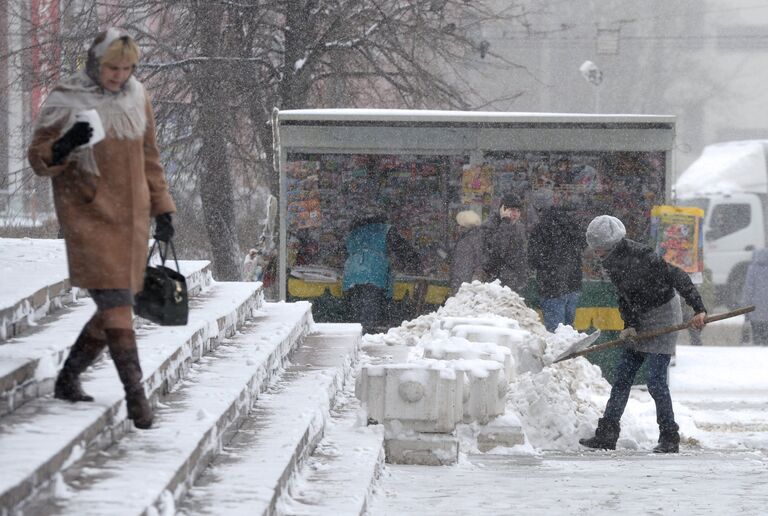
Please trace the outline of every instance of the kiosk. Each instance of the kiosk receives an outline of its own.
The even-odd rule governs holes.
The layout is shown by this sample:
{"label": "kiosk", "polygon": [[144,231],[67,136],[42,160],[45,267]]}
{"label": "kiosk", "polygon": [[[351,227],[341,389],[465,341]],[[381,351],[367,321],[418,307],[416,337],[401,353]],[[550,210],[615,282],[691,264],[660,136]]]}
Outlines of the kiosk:
{"label": "kiosk", "polygon": [[[568,205],[584,221],[604,212],[618,217],[625,223],[630,239],[648,241],[651,206],[666,204],[671,195],[672,150],[675,142],[675,117],[662,115],[607,115],[356,109],[275,111],[274,128],[280,178],[280,220],[279,289],[280,299],[314,299],[316,320],[343,320],[341,277],[344,260],[344,241],[351,219],[365,207],[375,205],[388,214],[389,220],[420,253],[424,267],[420,277],[396,276],[392,324],[420,315],[413,310],[432,311],[450,295],[448,284],[452,249],[457,235],[456,212],[473,209],[485,220],[505,193],[514,192],[526,201],[524,216],[528,229],[537,221],[529,201],[536,190],[549,189],[556,205]],[[620,330],[623,326],[613,294],[587,251],[584,258],[584,282],[575,324],[578,329]],[[522,294],[530,307],[538,306],[534,281]],[[428,283],[423,299],[413,300],[417,280]]]}

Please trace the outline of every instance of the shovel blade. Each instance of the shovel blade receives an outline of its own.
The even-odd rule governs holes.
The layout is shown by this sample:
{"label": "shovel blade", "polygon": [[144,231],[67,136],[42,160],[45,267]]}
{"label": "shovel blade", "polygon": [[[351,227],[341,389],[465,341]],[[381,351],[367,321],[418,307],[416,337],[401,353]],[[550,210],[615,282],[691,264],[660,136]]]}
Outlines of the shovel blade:
{"label": "shovel blade", "polygon": [[557,363],[572,357],[572,355],[581,351],[589,347],[599,338],[601,333],[599,329],[586,337],[575,342],[564,352],[555,359],[553,363]]}

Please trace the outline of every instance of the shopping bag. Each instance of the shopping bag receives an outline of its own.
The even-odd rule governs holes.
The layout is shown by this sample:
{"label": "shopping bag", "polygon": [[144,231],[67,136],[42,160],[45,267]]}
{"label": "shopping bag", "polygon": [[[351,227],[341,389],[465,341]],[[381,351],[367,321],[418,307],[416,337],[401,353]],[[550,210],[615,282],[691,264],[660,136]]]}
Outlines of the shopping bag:
{"label": "shopping bag", "polygon": [[[187,286],[185,277],[179,272],[179,266],[174,246],[171,240],[164,247],[156,240],[149,253],[142,291],[135,296],[135,305],[134,310],[137,315],[163,326],[178,326],[187,324],[189,311]],[[165,266],[167,251],[170,246],[176,266],[176,270]],[[150,260],[157,246],[161,262],[159,266],[150,266]]]}

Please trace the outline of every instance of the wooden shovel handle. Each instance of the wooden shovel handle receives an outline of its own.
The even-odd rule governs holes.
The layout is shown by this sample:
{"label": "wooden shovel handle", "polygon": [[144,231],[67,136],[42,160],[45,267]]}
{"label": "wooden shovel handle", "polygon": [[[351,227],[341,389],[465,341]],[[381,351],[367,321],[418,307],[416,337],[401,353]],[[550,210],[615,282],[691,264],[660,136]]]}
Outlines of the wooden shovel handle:
{"label": "wooden shovel handle", "polygon": [[[690,321],[676,325],[657,329],[639,334],[631,340],[641,340],[655,337],[688,328],[690,325]],[[593,352],[616,347],[627,342],[630,339],[616,339],[595,345],[574,353],[569,358],[586,355]],[[706,323],[713,322],[745,314],[754,311],[755,306],[749,306],[730,311],[705,317]]]}

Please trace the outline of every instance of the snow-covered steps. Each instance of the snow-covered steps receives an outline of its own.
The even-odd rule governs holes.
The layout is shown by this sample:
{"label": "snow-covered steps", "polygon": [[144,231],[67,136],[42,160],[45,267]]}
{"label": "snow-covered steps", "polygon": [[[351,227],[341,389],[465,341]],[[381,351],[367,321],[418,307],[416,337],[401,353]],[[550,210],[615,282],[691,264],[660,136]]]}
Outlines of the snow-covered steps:
{"label": "snow-covered steps", "polygon": [[285,495],[294,475],[322,438],[330,408],[351,371],[352,360],[356,358],[361,338],[359,325],[317,324],[318,333],[308,337],[292,358],[292,364],[274,386],[257,400],[253,411],[246,419],[236,435],[198,480],[180,507],[180,513],[190,515],[209,514],[246,515],[278,514],[281,497]]}
{"label": "snow-covered steps", "polygon": [[308,332],[311,324],[310,304],[306,303],[268,304],[234,337],[225,341],[209,355],[203,357],[177,389],[164,398],[161,407],[157,410],[155,427],[148,431],[136,431],[127,435],[115,445],[101,452],[90,452],[64,473],[51,488],[20,508],[25,513],[43,513],[46,507],[55,507],[55,513],[86,515],[139,515],[157,505],[163,514],[172,514],[176,498],[186,491],[193,480],[237,429],[257,396],[280,369],[287,356]]}
{"label": "snow-covered steps", "polygon": [[324,437],[304,466],[290,490],[290,496],[283,496],[281,512],[294,515],[331,516],[360,516],[367,513],[374,485],[384,465],[385,456],[383,443],[384,439],[383,425],[359,426],[359,402],[354,396],[354,388],[345,388],[345,392],[332,412]]}
{"label": "snow-covered steps", "polygon": [[63,240],[48,240],[5,238],[0,238],[0,286],[0,342],[20,333],[37,319],[71,302],[77,294],[70,287],[68,276],[67,263]]}
{"label": "snow-covered steps", "polygon": [[[23,334],[0,344],[0,416],[12,412],[30,400],[51,393],[56,375],[82,328],[95,311],[95,306],[90,298],[80,298],[55,313],[45,317]],[[209,261],[181,261],[180,268],[187,280],[192,306],[197,302],[194,298],[210,287],[212,282]],[[260,303],[262,298],[256,295],[255,302]],[[252,284],[256,289],[258,284]]]}
{"label": "snow-covered steps", "polygon": [[[22,333],[42,318],[73,302],[79,297],[87,295],[86,291],[71,287],[69,283],[66,253],[63,240],[0,238],[0,286],[0,343]],[[209,261],[180,261],[181,272],[186,276],[190,295],[194,296],[211,282],[211,270]]]}
{"label": "snow-covered steps", "polygon": [[[103,449],[117,441],[132,424],[126,420],[124,393],[112,361],[102,360],[82,376],[84,389],[96,398],[95,402],[73,404],[48,397],[31,401],[0,420],[0,507],[13,507],[30,495],[36,487],[49,479],[88,448]],[[254,283],[216,283],[191,302],[189,324],[177,327],[146,327],[139,330],[137,336],[145,389],[149,396],[156,397],[170,391],[200,357],[214,349],[227,337],[232,335],[262,302],[261,285]]]}

